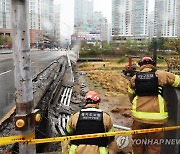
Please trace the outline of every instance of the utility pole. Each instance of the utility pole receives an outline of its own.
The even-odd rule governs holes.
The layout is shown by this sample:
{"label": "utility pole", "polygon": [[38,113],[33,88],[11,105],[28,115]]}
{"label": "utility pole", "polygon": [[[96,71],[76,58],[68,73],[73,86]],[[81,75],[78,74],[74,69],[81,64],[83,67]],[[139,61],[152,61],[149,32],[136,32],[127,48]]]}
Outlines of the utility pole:
{"label": "utility pole", "polygon": [[[22,135],[26,135],[30,134],[34,132],[34,126],[35,124],[33,110],[34,105],[33,100],[33,90],[32,83],[31,70],[30,49],[30,43],[29,22],[29,17],[28,19],[29,13],[29,0],[11,0],[11,8],[12,30],[13,46],[14,66],[15,88],[16,113],[15,120],[15,126],[18,133]],[[19,153],[22,154],[35,154],[36,152],[35,147],[37,146],[33,145],[23,144],[19,144]]]}
{"label": "utility pole", "polygon": [[153,40],[153,49],[154,47],[153,52],[153,59],[155,62],[155,67],[157,64],[157,39],[155,37]]}

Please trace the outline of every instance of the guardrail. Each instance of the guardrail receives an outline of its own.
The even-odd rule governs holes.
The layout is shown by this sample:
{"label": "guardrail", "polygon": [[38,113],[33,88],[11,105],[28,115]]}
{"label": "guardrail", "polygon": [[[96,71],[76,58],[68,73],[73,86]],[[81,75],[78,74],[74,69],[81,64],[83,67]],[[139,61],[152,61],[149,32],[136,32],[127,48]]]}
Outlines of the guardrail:
{"label": "guardrail", "polygon": [[10,54],[14,52],[10,49],[0,49],[0,54]]}

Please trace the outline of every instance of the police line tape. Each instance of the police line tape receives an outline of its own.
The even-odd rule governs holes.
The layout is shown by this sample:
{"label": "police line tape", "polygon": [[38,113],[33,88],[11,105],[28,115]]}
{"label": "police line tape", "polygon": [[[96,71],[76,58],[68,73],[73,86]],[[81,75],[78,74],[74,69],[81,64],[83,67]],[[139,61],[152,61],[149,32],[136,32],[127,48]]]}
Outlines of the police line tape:
{"label": "police line tape", "polygon": [[24,143],[29,140],[35,138],[35,132],[32,132],[32,133],[25,135],[12,136],[8,137],[0,137],[0,145],[4,145],[13,144],[19,142],[20,143]]}
{"label": "police line tape", "polygon": [[46,143],[53,142],[66,141],[70,140],[85,139],[90,138],[107,137],[113,136],[128,135],[138,134],[149,133],[158,132],[174,130],[180,129],[180,126],[173,126],[169,127],[156,128],[146,129],[134,130],[124,131],[110,132],[106,133],[102,133],[88,134],[80,135],[68,136],[58,137],[50,138],[38,139],[34,139],[35,135],[34,136],[34,132],[26,136],[19,136],[1,137],[0,140],[0,145],[4,145],[17,143],[24,144],[33,144]]}

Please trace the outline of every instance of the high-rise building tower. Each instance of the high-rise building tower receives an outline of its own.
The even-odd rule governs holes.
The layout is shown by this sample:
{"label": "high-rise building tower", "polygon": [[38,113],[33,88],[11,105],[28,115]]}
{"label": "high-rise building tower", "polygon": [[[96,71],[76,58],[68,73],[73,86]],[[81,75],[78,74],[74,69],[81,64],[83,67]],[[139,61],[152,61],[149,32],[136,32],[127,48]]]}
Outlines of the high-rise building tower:
{"label": "high-rise building tower", "polygon": [[41,0],[30,0],[29,3],[29,14],[30,30],[30,37],[31,47],[38,45],[38,43],[42,41],[43,39],[44,31],[43,33],[42,26],[42,5]]}
{"label": "high-rise building tower", "polygon": [[96,41],[107,41],[108,39],[108,24],[107,20],[103,15],[101,12],[94,12],[94,0],[75,0],[74,7],[74,29],[75,35],[73,35],[73,38],[77,39],[90,41],[90,40],[95,42]]}
{"label": "high-rise building tower", "polygon": [[75,0],[74,7],[74,25],[75,33],[78,34],[84,33],[88,33],[93,30],[93,8],[94,0]]}
{"label": "high-rise building tower", "polygon": [[112,0],[112,36],[116,38],[116,39],[122,37],[129,37],[138,38],[136,39],[146,38],[148,35],[148,1],[150,0]]}
{"label": "high-rise building tower", "polygon": [[11,13],[10,0],[0,0],[0,35],[6,36],[10,36],[11,20]]}
{"label": "high-rise building tower", "polygon": [[107,19],[103,16],[102,12],[95,11],[94,14],[94,20],[93,18],[94,22],[95,28],[93,31],[97,34],[100,34],[100,37],[102,41],[107,41],[108,39],[108,23]]}
{"label": "high-rise building tower", "polygon": [[[29,18],[30,34],[30,38],[31,46],[34,46],[43,39],[43,35],[53,36],[54,32],[53,21],[53,0],[29,0]],[[10,36],[11,34],[11,8],[10,1],[12,0],[0,0],[0,34],[6,36]]]}
{"label": "high-rise building tower", "polygon": [[0,0],[0,28],[3,28],[10,29],[11,25],[11,13],[10,4],[10,0]]}
{"label": "high-rise building tower", "polygon": [[29,15],[30,21],[30,29],[34,29],[41,30],[41,8],[42,10],[41,5],[41,1],[39,0],[30,0],[29,3],[29,9],[30,17]]}
{"label": "high-rise building tower", "polygon": [[42,29],[44,32],[46,36],[53,37],[54,33],[53,26],[54,28],[53,23],[54,23],[53,20],[53,10],[54,4],[53,6],[54,1],[52,0],[41,0],[41,13],[42,25]]}
{"label": "high-rise building tower", "polygon": [[[177,38],[180,38],[180,11],[177,11]],[[177,10],[180,10],[180,1],[178,1],[177,6]]]}
{"label": "high-rise building tower", "polygon": [[155,10],[154,31],[154,35],[157,37],[180,37],[180,17],[179,11],[180,7],[180,0],[155,0]]}
{"label": "high-rise building tower", "polygon": [[2,10],[3,6],[3,0],[0,0],[0,28],[4,27],[3,26],[3,8]]}
{"label": "high-rise building tower", "polygon": [[149,12],[148,26],[148,34],[150,41],[154,36],[154,12],[153,10],[150,14]]}
{"label": "high-rise building tower", "polygon": [[132,1],[133,3],[132,11],[133,13],[133,36],[136,38],[140,39],[147,38],[148,36],[148,6],[149,0],[134,0]]}
{"label": "high-rise building tower", "polygon": [[112,0],[112,35],[117,37],[120,36],[132,36],[132,18],[132,0]]}

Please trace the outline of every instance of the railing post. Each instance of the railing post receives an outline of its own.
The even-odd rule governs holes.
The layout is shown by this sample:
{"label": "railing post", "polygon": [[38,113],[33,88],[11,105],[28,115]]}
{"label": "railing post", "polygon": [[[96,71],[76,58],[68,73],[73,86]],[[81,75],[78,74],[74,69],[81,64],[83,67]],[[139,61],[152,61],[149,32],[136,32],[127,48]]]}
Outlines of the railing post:
{"label": "railing post", "polygon": [[[22,135],[26,135],[34,132],[34,127],[33,110],[34,105],[33,100],[33,95],[31,71],[30,49],[30,44],[29,23],[29,0],[11,0],[11,8],[12,30],[13,46],[14,66],[15,88],[16,113],[15,120],[15,126],[18,133]],[[22,154],[34,154],[36,153],[35,146],[36,145],[19,144],[19,153]]]}

